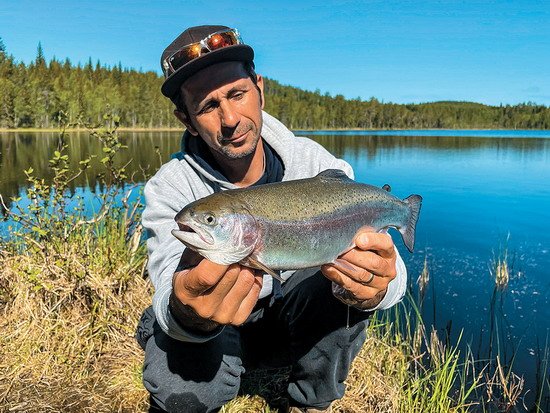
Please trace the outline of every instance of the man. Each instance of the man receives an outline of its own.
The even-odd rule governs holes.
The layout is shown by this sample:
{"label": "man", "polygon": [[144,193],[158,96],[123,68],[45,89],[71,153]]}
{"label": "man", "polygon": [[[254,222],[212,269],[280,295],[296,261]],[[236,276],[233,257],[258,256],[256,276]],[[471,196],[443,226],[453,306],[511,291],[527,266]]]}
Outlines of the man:
{"label": "man", "polygon": [[236,264],[226,266],[213,263],[188,250],[170,233],[177,226],[173,218],[179,210],[192,201],[222,190],[314,176],[325,169],[340,169],[352,177],[352,168],[309,139],[296,137],[279,121],[262,111],[265,102],[262,77],[254,73],[253,49],[244,44],[236,31],[224,26],[201,26],[187,29],[166,48],[160,61],[166,78],[161,91],[176,104],[175,114],[187,129],[182,140],[182,151],[160,169],[145,187],[146,206],[142,221],[148,232],[149,273],[155,288],[153,303],[154,315],[146,311],[138,329],[138,339],[145,350],[143,381],[151,396],[151,411],[190,412],[213,412],[236,396],[244,370],[255,367],[288,365],[291,369],[286,396],[293,412],[328,412],[333,401],[343,397],[350,364],[364,343],[366,321],[373,310],[392,306],[403,297],[407,273],[388,234],[358,233],[355,239],[356,247],[341,257],[347,265],[328,264],[320,268],[284,272],[280,275],[287,281],[282,284],[259,271]]}

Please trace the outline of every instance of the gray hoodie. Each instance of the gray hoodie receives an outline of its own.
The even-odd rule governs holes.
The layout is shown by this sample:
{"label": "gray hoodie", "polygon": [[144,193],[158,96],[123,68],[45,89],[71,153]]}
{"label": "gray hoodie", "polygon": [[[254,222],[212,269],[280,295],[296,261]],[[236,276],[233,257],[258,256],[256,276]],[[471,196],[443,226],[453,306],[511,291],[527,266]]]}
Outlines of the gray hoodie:
{"label": "gray hoodie", "polygon": [[[153,298],[153,308],[160,327],[170,336],[178,340],[192,342],[204,342],[219,334],[220,329],[209,335],[197,335],[183,329],[171,314],[168,304],[172,288],[172,279],[185,246],[171,234],[171,229],[178,229],[173,217],[188,203],[213,193],[212,182],[218,183],[222,190],[236,188],[234,184],[217,179],[202,168],[187,154],[180,152],[170,161],[162,166],[158,172],[145,185],[145,200],[146,204],[142,220],[147,233],[147,244],[149,256],[148,271],[155,290]],[[327,169],[340,169],[353,179],[353,170],[347,162],[336,158],[320,145],[310,139],[296,136],[275,118],[264,112],[261,136],[279,156],[284,166],[284,174],[283,181],[312,177]],[[376,309],[386,309],[400,301],[405,293],[407,273],[401,258],[398,254],[397,265],[397,276],[389,285],[387,293]],[[266,274],[264,278],[260,298],[272,293],[272,277]],[[293,271],[286,271],[281,275],[285,279],[292,275]]]}

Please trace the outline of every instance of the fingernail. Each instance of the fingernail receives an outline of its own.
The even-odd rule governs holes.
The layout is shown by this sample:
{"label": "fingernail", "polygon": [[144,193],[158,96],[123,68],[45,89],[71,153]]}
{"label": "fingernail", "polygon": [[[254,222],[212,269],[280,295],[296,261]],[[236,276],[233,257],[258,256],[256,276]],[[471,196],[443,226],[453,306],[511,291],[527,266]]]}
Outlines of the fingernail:
{"label": "fingernail", "polygon": [[368,236],[364,234],[361,234],[358,239],[358,242],[362,244],[367,244],[368,242]]}

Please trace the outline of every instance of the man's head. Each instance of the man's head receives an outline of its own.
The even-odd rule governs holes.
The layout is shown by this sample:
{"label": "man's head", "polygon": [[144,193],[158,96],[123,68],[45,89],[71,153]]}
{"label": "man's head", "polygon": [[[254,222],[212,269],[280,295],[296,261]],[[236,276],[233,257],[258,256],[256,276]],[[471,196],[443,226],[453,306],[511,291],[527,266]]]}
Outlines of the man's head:
{"label": "man's head", "polygon": [[237,30],[226,26],[212,25],[189,27],[177,37],[163,52],[161,58],[161,67],[165,76],[165,80],[161,88],[163,94],[173,100],[178,95],[181,84],[188,78],[202,69],[213,64],[225,61],[241,61],[253,64],[254,53],[251,47],[244,44]]}
{"label": "man's head", "polygon": [[185,30],[164,52],[161,61],[166,79],[161,89],[176,105],[175,115],[185,124],[191,134],[200,136],[216,154],[229,158],[243,158],[253,153],[259,140],[262,125],[263,91],[263,79],[254,73],[253,52],[251,48],[243,44],[237,32],[224,26],[200,26]]}

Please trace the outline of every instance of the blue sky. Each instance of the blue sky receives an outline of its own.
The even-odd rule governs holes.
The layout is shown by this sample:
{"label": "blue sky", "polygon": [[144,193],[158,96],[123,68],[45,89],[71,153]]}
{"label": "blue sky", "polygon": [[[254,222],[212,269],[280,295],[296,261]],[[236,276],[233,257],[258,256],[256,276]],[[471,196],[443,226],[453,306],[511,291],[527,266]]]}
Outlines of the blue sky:
{"label": "blue sky", "polygon": [[162,51],[185,27],[203,24],[222,24],[238,28],[246,42],[255,48],[257,72],[284,83],[306,89],[368,99],[373,96],[385,102],[405,103],[444,100],[467,100],[490,104],[513,104],[530,101],[550,106],[550,0],[422,1],[324,1],[320,2],[283,0],[267,2],[205,1],[54,1],[0,0],[0,35],[9,53],[26,63],[35,58],[38,41],[41,42],[47,59],[68,57],[74,62],[85,62],[91,57],[111,66],[121,61],[123,66],[159,72],[159,59]]}

